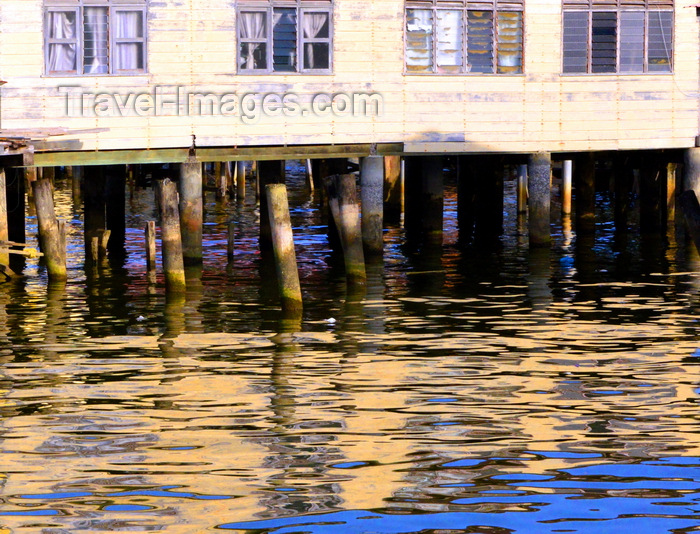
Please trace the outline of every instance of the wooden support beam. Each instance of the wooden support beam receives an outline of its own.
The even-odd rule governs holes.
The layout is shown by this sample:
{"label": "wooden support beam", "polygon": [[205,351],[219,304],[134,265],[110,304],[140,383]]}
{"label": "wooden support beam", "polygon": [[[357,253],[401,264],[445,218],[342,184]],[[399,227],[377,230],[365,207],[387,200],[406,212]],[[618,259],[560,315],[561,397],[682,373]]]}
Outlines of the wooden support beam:
{"label": "wooden support beam", "polygon": [[[275,146],[243,147],[224,147],[196,148],[199,161],[246,161],[285,160],[315,158],[349,158],[370,156],[373,144],[364,144],[326,145]],[[158,164],[167,163],[181,163],[187,160],[190,148],[178,148],[131,150],[81,151],[47,151],[34,153],[33,164],[38,167],[76,165],[90,166],[95,165],[129,164],[150,163]],[[385,143],[376,145],[376,155],[402,154],[404,148],[403,143]]]}

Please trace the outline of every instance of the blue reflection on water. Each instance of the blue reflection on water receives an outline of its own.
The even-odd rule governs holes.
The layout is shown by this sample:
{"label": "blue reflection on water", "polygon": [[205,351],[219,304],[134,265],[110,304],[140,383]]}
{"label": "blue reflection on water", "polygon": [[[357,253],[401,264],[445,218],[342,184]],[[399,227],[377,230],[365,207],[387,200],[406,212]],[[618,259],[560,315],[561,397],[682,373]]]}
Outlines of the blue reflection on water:
{"label": "blue reflection on water", "polygon": [[[590,465],[558,470],[547,474],[517,473],[490,476],[489,481],[505,480],[508,487],[521,489],[490,489],[474,493],[475,497],[456,498],[450,502],[450,507],[465,510],[426,514],[423,510],[401,509],[393,513],[358,510],[266,520],[221,524],[218,528],[230,530],[283,534],[390,533],[431,533],[437,530],[449,532],[492,532],[497,528],[516,534],[544,534],[562,532],[601,534],[625,532],[650,533],[688,532],[700,528],[700,458],[673,457],[633,464],[610,464]],[[538,451],[529,453],[538,456],[578,460],[599,456],[595,454]],[[467,459],[448,463],[443,466],[474,467],[480,460]],[[642,498],[637,495],[648,495],[647,490],[656,490],[656,496]]]}

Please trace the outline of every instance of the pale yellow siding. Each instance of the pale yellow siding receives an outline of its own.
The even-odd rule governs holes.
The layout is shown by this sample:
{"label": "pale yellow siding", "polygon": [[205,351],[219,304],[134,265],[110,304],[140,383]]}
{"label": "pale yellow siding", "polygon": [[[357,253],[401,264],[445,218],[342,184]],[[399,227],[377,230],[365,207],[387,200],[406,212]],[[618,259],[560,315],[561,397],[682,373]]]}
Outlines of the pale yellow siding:
{"label": "pale yellow siding", "polygon": [[[517,152],[665,148],[694,146],[698,130],[698,19],[690,1],[676,1],[674,75],[561,75],[561,2],[548,0],[527,0],[525,7],[525,62],[523,75],[404,75],[403,0],[375,0],[371,2],[334,1],[333,75],[236,75],[235,0],[164,0],[151,3],[148,20],[148,75],[138,76],[94,77],[47,77],[43,75],[42,0],[2,0],[0,11],[0,77],[8,82],[2,89],[2,129],[50,127],[109,129],[74,137],[85,150],[187,147],[195,134],[199,146],[241,146],[364,143],[404,143],[407,152],[454,151],[494,151]],[[84,91],[127,94],[153,91],[153,86],[180,87],[189,92],[298,94],[302,103],[318,93],[379,93],[383,100],[381,116],[263,116],[254,124],[245,124],[238,116],[158,116],[66,117],[66,96],[56,88],[62,85],[80,85]]]}

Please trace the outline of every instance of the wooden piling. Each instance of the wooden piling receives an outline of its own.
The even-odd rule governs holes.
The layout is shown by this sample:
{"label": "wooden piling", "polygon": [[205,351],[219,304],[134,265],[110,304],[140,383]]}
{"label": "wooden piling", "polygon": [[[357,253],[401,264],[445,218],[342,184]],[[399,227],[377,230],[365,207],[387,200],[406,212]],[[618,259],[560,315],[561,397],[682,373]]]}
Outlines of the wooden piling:
{"label": "wooden piling", "polygon": [[423,166],[424,172],[422,179],[421,196],[424,202],[423,211],[422,231],[426,244],[433,245],[441,245],[443,240],[444,195],[444,162],[442,156],[426,156]]}
{"label": "wooden piling", "polygon": [[576,205],[575,216],[575,226],[577,234],[588,233],[593,233],[595,229],[595,166],[596,162],[594,153],[588,152],[577,159],[576,166],[576,174],[574,175],[576,195],[575,200]]}
{"label": "wooden piling", "polygon": [[71,181],[72,195],[73,207],[73,211],[77,213],[78,212],[82,202],[82,194],[83,172],[83,166],[73,166],[71,175],[72,175]]}
{"label": "wooden piling", "polygon": [[528,194],[528,166],[524,164],[518,166],[517,185],[517,213],[522,214],[527,212]]}
{"label": "wooden piling", "polygon": [[643,156],[640,166],[640,222],[639,226],[642,233],[657,233],[664,228],[666,221],[665,207],[666,199],[666,165],[659,161],[659,157],[654,152],[647,152]]}
{"label": "wooden piling", "polygon": [[[261,194],[266,192],[265,186],[277,183],[284,183],[285,175],[285,162],[282,160],[272,160],[270,161],[262,161],[258,162],[258,181],[261,188]],[[259,199],[260,203],[260,235],[259,244],[261,249],[270,250],[272,246],[272,237],[270,225],[269,212],[267,205],[267,194],[262,194]]]}
{"label": "wooden piling", "polygon": [[357,200],[354,174],[343,174],[341,175],[333,175],[327,178],[327,182],[329,206],[337,227],[342,246],[346,271],[347,284],[354,286],[366,284],[366,275],[360,218],[360,211]]}
{"label": "wooden piling", "polygon": [[176,184],[167,179],[157,182],[157,192],[159,199],[161,226],[161,238],[162,260],[165,277],[166,291],[171,292],[184,292],[186,288],[182,241]]}
{"label": "wooden piling", "polygon": [[[0,168],[0,242],[5,242],[9,241],[9,227],[7,207],[6,173],[5,168]],[[0,252],[0,265],[9,266],[9,252]]]}
{"label": "wooden piling", "polygon": [[309,191],[313,192],[315,188],[314,181],[314,175],[312,161],[311,159],[305,159],[305,167],[306,185]]}
{"label": "wooden piling", "polygon": [[400,156],[391,155],[384,157],[384,188],[385,218],[394,222],[399,221],[402,212],[403,198],[403,193],[401,175],[402,161]]}
{"label": "wooden piling", "polygon": [[364,250],[365,254],[377,256],[383,253],[383,204],[384,172],[384,159],[380,156],[369,156],[362,159],[360,176],[361,184],[361,225]]}
{"label": "wooden piling", "polygon": [[539,152],[530,155],[528,166],[529,212],[529,240],[530,246],[538,247],[543,246],[549,246],[551,241],[550,222],[551,178],[551,154],[544,152]]}
{"label": "wooden piling", "polygon": [[126,257],[126,249],[125,245],[126,235],[126,165],[114,165],[105,167],[105,182],[104,205],[106,217],[106,223],[104,228],[110,230],[109,246],[109,256],[111,260],[117,261]]}
{"label": "wooden piling", "polygon": [[695,191],[696,195],[700,195],[700,148],[694,147],[696,148],[689,148],[685,150],[684,157],[683,190],[686,191],[691,189]]}
{"label": "wooden piling", "polygon": [[562,170],[561,189],[560,193],[561,199],[561,208],[562,214],[568,215],[571,214],[572,208],[573,160],[564,160],[562,164]]}
{"label": "wooden piling", "polygon": [[156,236],[155,221],[147,221],[145,228],[145,242],[146,262],[147,272],[150,278],[151,273],[155,276],[156,268]]}
{"label": "wooden piling", "polygon": [[700,252],[700,204],[698,201],[698,197],[693,189],[688,189],[679,196],[679,202],[691,237],[697,251]]}
{"label": "wooden piling", "polygon": [[246,195],[246,161],[238,161],[234,163],[235,167],[236,185],[236,194],[238,202],[244,202]]}
{"label": "wooden piling", "polygon": [[266,193],[269,217],[271,224],[271,229],[273,249],[282,308],[285,313],[300,314],[302,310],[302,298],[292,232],[286,188],[284,183],[266,184]]}
{"label": "wooden piling", "polygon": [[220,201],[226,199],[227,183],[225,171],[225,163],[219,162],[215,162],[214,169],[215,192],[215,196],[216,200]]}
{"label": "wooden piling", "polygon": [[677,184],[677,164],[673,162],[668,162],[666,168],[666,209],[667,221],[671,222],[675,220]]}
{"label": "wooden piling", "polygon": [[184,263],[188,265],[200,265],[203,260],[202,245],[203,221],[202,163],[192,158],[180,165],[180,198],[179,203],[180,223],[182,235],[182,253]]}
{"label": "wooden piling", "polygon": [[45,256],[49,280],[67,280],[67,271],[65,249],[65,244],[61,242],[61,237],[58,222],[56,218],[51,183],[47,178],[35,181],[32,185],[37,214],[39,232],[41,236],[42,250]]}

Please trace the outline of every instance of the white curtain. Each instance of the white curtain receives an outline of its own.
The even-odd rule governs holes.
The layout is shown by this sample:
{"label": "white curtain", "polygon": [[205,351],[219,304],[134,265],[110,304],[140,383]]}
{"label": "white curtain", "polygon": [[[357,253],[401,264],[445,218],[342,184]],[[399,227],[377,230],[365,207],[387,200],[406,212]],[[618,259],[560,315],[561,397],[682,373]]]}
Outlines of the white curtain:
{"label": "white curtain", "polygon": [[116,14],[115,37],[118,39],[134,39],[136,42],[120,42],[116,44],[116,53],[114,58],[116,70],[138,70],[143,68],[143,45],[140,41],[142,37],[142,12],[136,11],[132,12],[124,11],[118,11]]}
{"label": "white curtain", "polygon": [[463,61],[463,35],[462,12],[454,10],[438,10],[437,13],[436,37],[437,41],[437,55],[436,62],[440,72],[457,72]]}
{"label": "white curtain", "polygon": [[[76,70],[76,65],[77,47],[75,43],[52,43],[49,45],[48,72],[68,72]],[[48,30],[50,39],[76,39],[76,19],[75,12],[50,12],[49,17],[49,26]]]}
{"label": "white curtain", "polygon": [[[315,38],[320,36],[321,31],[328,22],[329,13],[320,13],[304,13],[302,22],[304,38]],[[303,67],[312,69],[316,67],[314,57],[314,43],[306,43],[305,57],[306,65]]]}
{"label": "white curtain", "polygon": [[[266,35],[265,13],[261,12],[241,12],[239,24],[241,39],[265,39]],[[242,43],[240,60],[242,68],[249,69],[255,69],[255,53],[262,43]]]}
{"label": "white curtain", "polygon": [[84,30],[85,34],[84,41],[84,73],[89,74],[104,73],[108,73],[108,35],[107,31],[108,19],[108,9],[101,7],[87,7],[84,9],[85,17]]}

